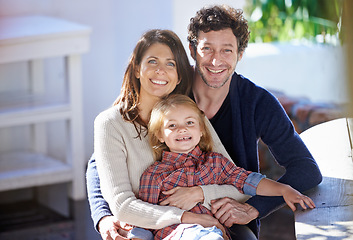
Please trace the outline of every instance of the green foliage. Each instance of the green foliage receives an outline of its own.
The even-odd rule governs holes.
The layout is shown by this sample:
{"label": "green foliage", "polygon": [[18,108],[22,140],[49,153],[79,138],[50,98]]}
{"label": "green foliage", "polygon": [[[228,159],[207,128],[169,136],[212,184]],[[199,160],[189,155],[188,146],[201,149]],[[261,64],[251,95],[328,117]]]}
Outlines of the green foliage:
{"label": "green foliage", "polygon": [[334,44],[338,43],[341,22],[342,8],[342,0],[247,0],[247,5],[244,12],[249,16],[249,25],[251,33],[250,38],[250,42],[271,42],[275,41],[284,42],[294,40],[308,40],[314,42],[330,43]]}

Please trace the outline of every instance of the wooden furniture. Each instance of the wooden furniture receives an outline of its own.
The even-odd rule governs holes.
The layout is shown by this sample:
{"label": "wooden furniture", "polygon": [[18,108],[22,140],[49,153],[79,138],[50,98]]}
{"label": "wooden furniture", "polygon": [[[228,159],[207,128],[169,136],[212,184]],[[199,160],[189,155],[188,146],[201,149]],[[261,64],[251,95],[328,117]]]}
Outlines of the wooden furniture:
{"label": "wooden furniture", "polygon": [[[32,144],[31,149],[6,152],[0,152],[0,191],[69,182],[71,187],[69,193],[73,200],[85,199],[85,159],[83,146],[81,60],[79,55],[89,50],[89,36],[91,31],[89,27],[59,19],[43,16],[25,16],[17,17],[0,18],[0,64],[8,64],[18,62],[28,63],[29,84],[28,91],[22,92],[0,92],[0,128],[11,128],[23,126],[30,126],[32,134],[31,138]],[[65,66],[65,82],[66,94],[62,99],[55,99],[52,95],[48,95],[46,91],[44,68],[44,59],[56,57],[64,58]],[[48,155],[47,142],[48,144],[47,124],[54,121],[65,121],[67,135],[65,159],[56,159]]]}
{"label": "wooden furniture", "polygon": [[318,164],[323,176],[323,180],[321,184],[305,193],[315,201],[316,208],[312,210],[297,210],[295,213],[295,226],[296,236],[298,240],[305,239],[353,239],[353,172],[352,149],[352,133],[353,124],[352,119],[340,118],[342,119],[333,120],[313,127],[302,133],[301,137],[311,152]]}

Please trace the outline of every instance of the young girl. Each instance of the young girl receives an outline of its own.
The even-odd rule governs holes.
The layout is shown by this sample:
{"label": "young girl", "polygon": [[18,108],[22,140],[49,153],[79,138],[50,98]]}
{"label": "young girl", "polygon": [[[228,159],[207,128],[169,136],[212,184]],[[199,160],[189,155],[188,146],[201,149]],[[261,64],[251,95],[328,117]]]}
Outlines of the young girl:
{"label": "young girl", "polygon": [[[283,184],[265,178],[262,174],[248,171],[242,168],[235,166],[234,163],[226,158],[221,153],[212,152],[212,139],[206,126],[204,114],[190,98],[184,95],[174,94],[162,100],[155,105],[152,111],[148,127],[150,137],[150,141],[156,162],[146,169],[140,178],[139,198],[150,203],[158,204],[164,200],[167,196],[162,193],[179,186],[189,186],[215,184],[229,184],[233,185],[241,192],[249,195],[282,196],[290,208],[295,211],[295,203],[299,203],[306,210],[306,205],[311,208],[315,207],[313,201],[308,197],[302,194],[288,185]],[[153,230],[156,239],[180,239],[189,239],[196,234],[204,234],[211,229],[200,229],[200,225],[179,224],[175,224],[158,230]],[[200,203],[188,211],[196,213],[205,213],[213,215],[211,211]],[[212,235],[215,232],[210,231]]]}

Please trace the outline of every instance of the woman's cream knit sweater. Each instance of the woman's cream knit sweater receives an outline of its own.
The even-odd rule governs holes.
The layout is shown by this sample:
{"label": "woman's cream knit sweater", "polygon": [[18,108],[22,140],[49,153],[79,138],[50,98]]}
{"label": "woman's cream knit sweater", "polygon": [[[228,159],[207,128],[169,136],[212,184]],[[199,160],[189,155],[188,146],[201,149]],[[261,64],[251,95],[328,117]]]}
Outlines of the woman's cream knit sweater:
{"label": "woman's cream knit sweater", "polygon": [[[180,223],[182,214],[185,211],[174,207],[154,205],[137,199],[140,178],[144,170],[154,162],[151,149],[149,145],[147,136],[142,136],[142,139],[138,138],[134,125],[123,120],[116,106],[113,106],[98,115],[95,120],[94,129],[94,148],[102,193],[112,212],[119,220],[133,225],[146,228],[157,229],[165,227],[172,224]],[[204,192],[205,201],[204,205],[209,207],[210,200],[227,196],[242,201],[246,200],[247,196],[239,193],[233,186],[227,186],[210,185],[206,186],[201,186]],[[229,157],[211,125],[208,123],[211,132],[215,143],[215,151],[220,152]]]}

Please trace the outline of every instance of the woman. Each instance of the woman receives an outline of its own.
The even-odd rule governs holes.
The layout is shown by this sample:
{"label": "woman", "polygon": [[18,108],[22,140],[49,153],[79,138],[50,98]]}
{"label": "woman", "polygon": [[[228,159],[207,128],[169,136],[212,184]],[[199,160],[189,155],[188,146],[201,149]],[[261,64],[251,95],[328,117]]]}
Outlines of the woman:
{"label": "woman", "polygon": [[[206,227],[215,225],[221,228],[218,220],[206,214],[194,214],[176,207],[151,205],[134,197],[138,194],[140,177],[145,169],[154,162],[152,152],[149,146],[146,128],[153,105],[163,97],[171,93],[188,94],[192,79],[192,71],[187,56],[180,40],[175,33],[167,30],[151,30],[144,34],[137,44],[130,59],[124,78],[120,95],[112,107],[99,114],[95,121],[94,141],[95,155],[102,193],[112,212],[119,221],[146,228],[159,229],[175,223],[198,223]],[[212,132],[216,146],[216,150],[226,154],[215,133],[212,128]],[[198,200],[190,200],[196,204]],[[206,190],[204,199],[208,193]],[[179,205],[170,203],[169,205]]]}

